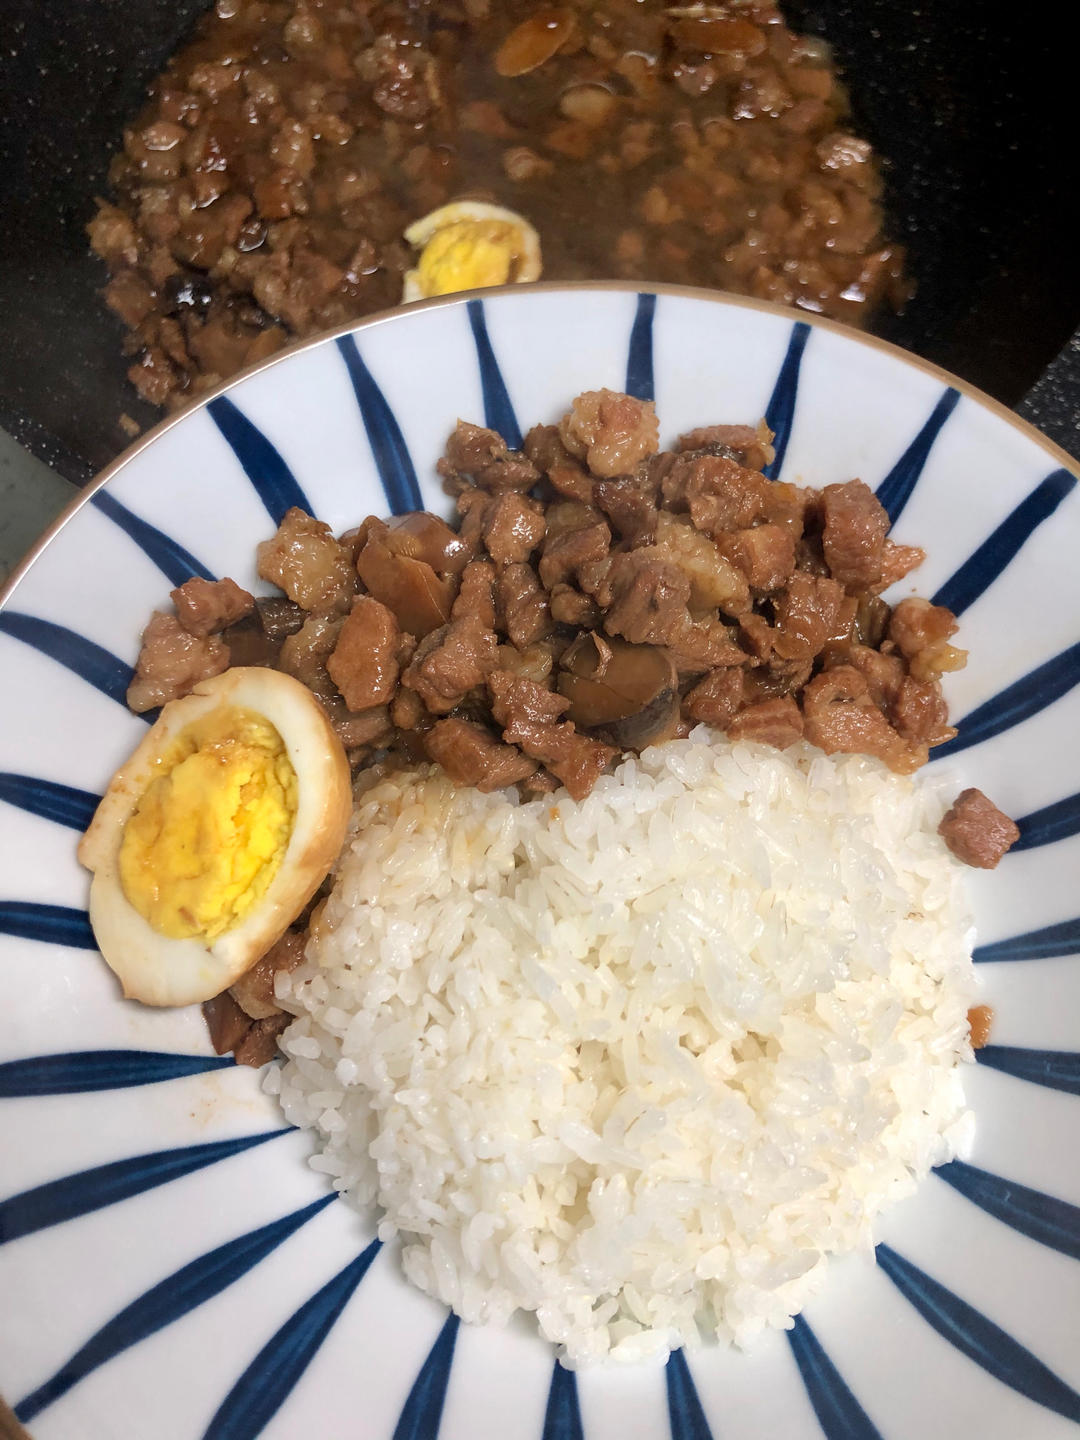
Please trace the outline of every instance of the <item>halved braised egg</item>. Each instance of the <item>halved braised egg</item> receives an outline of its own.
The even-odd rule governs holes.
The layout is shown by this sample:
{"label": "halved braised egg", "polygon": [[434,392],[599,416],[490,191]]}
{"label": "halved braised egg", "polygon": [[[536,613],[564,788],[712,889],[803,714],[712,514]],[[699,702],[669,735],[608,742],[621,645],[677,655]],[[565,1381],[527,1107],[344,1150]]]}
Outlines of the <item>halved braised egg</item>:
{"label": "halved braised egg", "polygon": [[350,771],[344,751],[314,695],[295,678],[269,669],[240,667],[200,683],[190,696],[168,703],[144,740],[113,778],[79,847],[79,859],[91,872],[90,919],[100,951],[122,983],[125,996],[156,1006],[185,1005],[215,997],[243,975],[287,929],[320,885],[340,852],[351,807]]}
{"label": "halved braised egg", "polygon": [[420,252],[416,267],[405,274],[403,296],[404,303],[470,289],[539,280],[542,268],[539,233],[523,216],[502,207],[479,202],[461,201],[444,205],[413,223],[404,233],[408,243]]}

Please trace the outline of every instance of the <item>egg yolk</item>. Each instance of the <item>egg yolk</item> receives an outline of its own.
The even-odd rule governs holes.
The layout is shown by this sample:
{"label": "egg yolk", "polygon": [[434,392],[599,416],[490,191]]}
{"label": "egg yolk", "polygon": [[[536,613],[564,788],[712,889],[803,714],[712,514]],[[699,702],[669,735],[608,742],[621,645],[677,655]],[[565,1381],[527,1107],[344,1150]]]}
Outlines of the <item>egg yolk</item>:
{"label": "egg yolk", "polygon": [[519,239],[516,227],[505,221],[472,219],[454,222],[437,230],[422,251],[416,268],[423,295],[431,296],[453,293],[461,290],[501,285],[511,281],[519,258]]}
{"label": "egg yolk", "polygon": [[265,893],[287,849],[296,814],[297,778],[281,737],[268,720],[251,710],[222,706],[183,731],[159,759],[157,774],[141,797],[124,831],[119,858],[120,881],[126,898],[155,931],[172,938],[213,939],[237,924]]}

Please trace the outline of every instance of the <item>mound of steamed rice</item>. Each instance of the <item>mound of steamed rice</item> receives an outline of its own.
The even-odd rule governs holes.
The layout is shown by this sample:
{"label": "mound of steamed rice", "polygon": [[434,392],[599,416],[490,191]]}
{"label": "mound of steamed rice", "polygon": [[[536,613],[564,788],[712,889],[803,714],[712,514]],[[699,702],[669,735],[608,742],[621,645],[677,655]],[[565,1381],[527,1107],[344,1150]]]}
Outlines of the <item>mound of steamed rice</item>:
{"label": "mound of steamed rice", "polygon": [[382,1237],[401,1233],[405,1274],[470,1321],[503,1321],[518,1309],[535,1311],[540,1329],[575,1364],[609,1355],[632,1361],[713,1335],[744,1344],[765,1326],[785,1326],[820,1283],[828,1255],[871,1245],[871,1221],[968,1140],[959,1062],[970,1059],[966,1013],[974,992],[970,926],[957,865],[935,832],[945,804],[930,786],[892,775],[873,759],[734,744],[701,730],[625,762],[580,804],[561,793],[532,802],[456,788],[432,767],[367,782],[331,894],[299,971],[278,978],[280,1000],[298,1016],[282,1040],[289,1061],[271,1076],[289,1120],[321,1137],[314,1163],[359,1207],[380,1207]]}

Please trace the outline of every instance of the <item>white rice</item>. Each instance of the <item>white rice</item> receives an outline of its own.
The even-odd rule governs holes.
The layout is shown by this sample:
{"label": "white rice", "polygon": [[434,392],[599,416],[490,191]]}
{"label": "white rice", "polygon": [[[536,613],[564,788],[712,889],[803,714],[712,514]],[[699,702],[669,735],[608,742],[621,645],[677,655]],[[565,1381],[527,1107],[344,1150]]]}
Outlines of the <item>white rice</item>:
{"label": "white rice", "polygon": [[289,1061],[269,1079],[290,1121],[317,1131],[321,1145],[313,1161],[358,1208],[379,1207],[381,1236],[402,1235],[405,1274],[471,1322],[504,1321],[517,1309],[535,1311],[540,1329],[575,1364],[608,1356],[633,1361],[714,1335],[745,1345],[765,1326],[785,1326],[821,1283],[827,1256],[871,1245],[872,1219],[968,1142],[959,1062],[970,1059],[966,1013],[975,991],[971,927],[957,865],[935,832],[946,802],[929,785],[894,776],[873,759],[730,743],[702,729],[626,762],[579,804],[562,793],[529,803],[455,787],[433,768],[367,782],[332,893],[300,970],[278,979],[281,1001],[298,1016],[282,1040]]}

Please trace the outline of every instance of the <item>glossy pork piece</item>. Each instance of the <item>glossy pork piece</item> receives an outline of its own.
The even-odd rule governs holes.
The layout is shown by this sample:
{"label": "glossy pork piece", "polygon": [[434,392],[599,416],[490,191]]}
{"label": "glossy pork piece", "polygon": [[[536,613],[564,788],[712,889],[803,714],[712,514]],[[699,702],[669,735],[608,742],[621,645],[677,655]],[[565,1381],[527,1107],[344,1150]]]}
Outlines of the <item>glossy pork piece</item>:
{"label": "glossy pork piece", "polygon": [[960,794],[941,822],[940,833],[951,851],[966,864],[983,869],[994,869],[1020,836],[1019,827],[980,790],[971,787]]}

